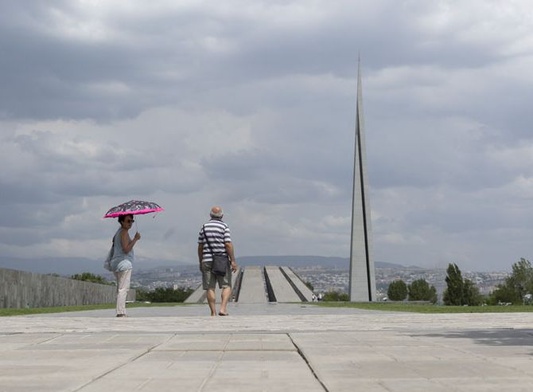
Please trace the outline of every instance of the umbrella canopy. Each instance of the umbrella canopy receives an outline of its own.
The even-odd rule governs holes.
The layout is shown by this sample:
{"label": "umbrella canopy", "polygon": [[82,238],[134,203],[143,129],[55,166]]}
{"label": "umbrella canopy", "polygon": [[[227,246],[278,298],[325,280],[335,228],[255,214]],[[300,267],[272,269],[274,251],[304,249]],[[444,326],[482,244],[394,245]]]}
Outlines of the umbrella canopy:
{"label": "umbrella canopy", "polygon": [[134,200],[132,200],[114,207],[109,210],[104,216],[104,218],[114,218],[122,215],[126,215],[130,214],[135,215],[151,213],[156,212],[163,211],[163,208],[157,204],[153,202]]}

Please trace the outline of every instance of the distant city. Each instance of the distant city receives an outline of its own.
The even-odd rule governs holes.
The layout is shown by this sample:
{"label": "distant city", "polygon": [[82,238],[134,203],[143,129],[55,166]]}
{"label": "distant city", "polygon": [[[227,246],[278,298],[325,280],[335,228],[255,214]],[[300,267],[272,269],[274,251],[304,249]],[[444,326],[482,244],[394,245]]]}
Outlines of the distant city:
{"label": "distant city", "polygon": [[[195,264],[194,266],[171,267],[161,267],[150,269],[138,270],[134,272],[132,284],[137,287],[150,291],[158,287],[182,287],[195,289],[201,284],[201,278],[198,268]],[[387,295],[387,288],[392,281],[401,279],[408,284],[419,279],[424,279],[431,285],[435,286],[440,296],[446,286],[445,280],[446,274],[446,269],[427,269],[403,267],[386,268],[376,267],[376,281],[377,299],[382,301]],[[320,266],[301,266],[290,268],[305,282],[309,282],[313,287],[315,294],[333,291],[348,293],[349,279],[349,268],[335,268]],[[479,289],[481,294],[486,295],[495,289],[497,285],[503,283],[505,278],[509,276],[508,272],[463,272],[463,277],[473,281]]]}
{"label": "distant city", "polygon": [[[316,294],[331,291],[348,293],[349,279],[349,259],[338,257],[304,256],[246,256],[237,258],[240,266],[289,266],[303,281],[311,284]],[[135,265],[132,277],[132,285],[150,291],[158,287],[180,287],[197,289],[201,282],[201,276],[197,264],[186,263],[168,260],[141,260]],[[102,261],[80,258],[67,258],[19,259],[0,257],[0,268],[6,268],[44,274],[56,274],[67,277],[77,273],[90,272],[102,276],[110,281],[114,280],[113,275],[102,268]],[[431,285],[435,286],[440,297],[446,286],[445,280],[446,274],[446,269],[430,269],[375,261],[377,300],[384,299],[390,282],[400,279],[408,284],[418,279],[424,279]],[[464,278],[468,278],[476,284],[481,294],[486,295],[491,292],[509,276],[510,272],[501,271],[495,272],[472,272],[461,269]]]}

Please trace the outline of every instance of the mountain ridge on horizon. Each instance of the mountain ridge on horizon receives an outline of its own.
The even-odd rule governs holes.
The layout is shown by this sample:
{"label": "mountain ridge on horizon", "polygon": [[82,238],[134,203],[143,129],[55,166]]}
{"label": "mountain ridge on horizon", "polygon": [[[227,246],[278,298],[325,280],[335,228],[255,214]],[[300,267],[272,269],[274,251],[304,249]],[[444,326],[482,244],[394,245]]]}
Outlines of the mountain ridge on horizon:
{"label": "mountain ridge on horizon", "polygon": [[[0,259],[0,268],[10,269],[42,274],[58,274],[62,276],[69,276],[79,273],[88,272],[96,274],[102,274],[108,272],[103,269],[103,260],[97,260],[79,257],[46,257],[35,259],[6,257],[2,256]],[[292,267],[319,266],[335,269],[349,269],[349,258],[321,256],[243,256],[238,258],[238,264],[243,266],[262,265],[280,265]],[[135,262],[134,268],[141,270],[151,269],[163,267],[180,267],[185,268],[191,266],[196,266],[196,263],[188,263],[180,261],[167,260],[141,259]],[[414,266],[406,266],[399,264],[375,261],[376,268],[419,269],[425,268]]]}

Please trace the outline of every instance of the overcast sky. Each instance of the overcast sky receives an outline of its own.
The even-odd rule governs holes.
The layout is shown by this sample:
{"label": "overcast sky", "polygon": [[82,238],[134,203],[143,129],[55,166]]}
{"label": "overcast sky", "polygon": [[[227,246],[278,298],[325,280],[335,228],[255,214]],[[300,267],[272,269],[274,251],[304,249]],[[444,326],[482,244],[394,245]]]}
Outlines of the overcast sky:
{"label": "overcast sky", "polygon": [[522,257],[533,260],[533,9],[529,0],[409,1],[392,0],[198,1],[31,1],[0,1],[0,255],[25,258],[77,256],[103,260],[118,223],[101,217],[110,207],[132,199],[155,201],[166,209],[161,214],[135,217],[142,237],[135,250],[139,260],[162,259],[196,264],[196,236],[212,205],[223,206],[238,256],[289,255],[349,256],[357,65],[358,53],[361,59],[367,158],[375,260],[426,267],[445,267],[453,261],[463,270],[507,270]]}

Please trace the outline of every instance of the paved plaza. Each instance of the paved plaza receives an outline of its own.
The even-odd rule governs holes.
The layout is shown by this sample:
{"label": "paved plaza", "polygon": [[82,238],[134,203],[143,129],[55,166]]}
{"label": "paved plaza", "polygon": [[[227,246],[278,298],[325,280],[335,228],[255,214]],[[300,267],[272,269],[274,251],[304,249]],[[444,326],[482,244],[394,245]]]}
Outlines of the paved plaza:
{"label": "paved plaza", "polygon": [[247,304],[231,303],[229,317],[209,317],[207,305],[197,304],[185,306],[129,309],[129,318],[114,318],[114,310],[107,310],[0,318],[0,391],[79,391],[83,392],[132,391],[318,391],[407,391],[447,391],[533,391],[533,313],[461,314],[413,314],[318,307],[311,304]]}

